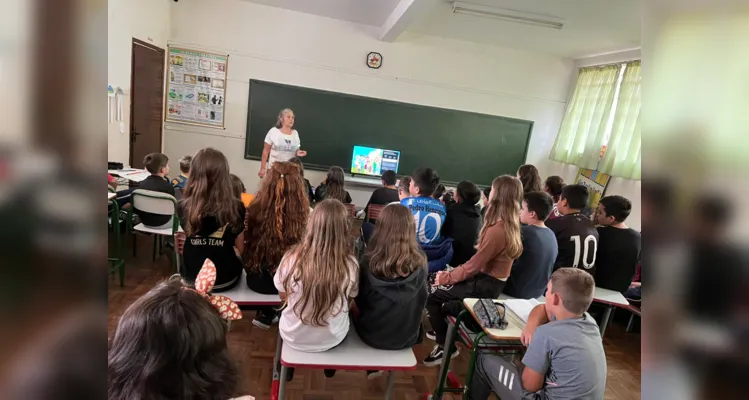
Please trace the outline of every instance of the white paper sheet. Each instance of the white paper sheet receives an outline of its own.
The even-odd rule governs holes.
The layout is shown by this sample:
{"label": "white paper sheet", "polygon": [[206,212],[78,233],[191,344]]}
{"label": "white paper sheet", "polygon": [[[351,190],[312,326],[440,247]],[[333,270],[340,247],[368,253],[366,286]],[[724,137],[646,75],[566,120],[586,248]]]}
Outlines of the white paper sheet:
{"label": "white paper sheet", "polygon": [[527,322],[529,315],[533,308],[540,304],[536,299],[524,300],[526,299],[508,299],[503,301],[507,308],[525,323]]}

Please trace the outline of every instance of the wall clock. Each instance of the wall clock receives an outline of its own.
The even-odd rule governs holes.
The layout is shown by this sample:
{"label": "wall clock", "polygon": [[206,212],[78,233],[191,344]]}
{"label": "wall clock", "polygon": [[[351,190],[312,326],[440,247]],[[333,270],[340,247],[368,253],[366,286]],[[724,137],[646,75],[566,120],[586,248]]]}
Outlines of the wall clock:
{"label": "wall clock", "polygon": [[379,69],[382,64],[383,59],[381,54],[376,52],[370,52],[367,56],[367,67],[375,69]]}

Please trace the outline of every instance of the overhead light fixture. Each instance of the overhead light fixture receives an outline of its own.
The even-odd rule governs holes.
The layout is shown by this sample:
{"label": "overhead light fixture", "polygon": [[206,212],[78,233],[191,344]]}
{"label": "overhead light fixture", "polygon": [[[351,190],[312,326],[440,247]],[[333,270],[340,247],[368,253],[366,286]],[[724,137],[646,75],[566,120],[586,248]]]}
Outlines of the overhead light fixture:
{"label": "overhead light fixture", "polygon": [[565,20],[557,17],[536,14],[501,8],[489,7],[456,1],[452,2],[453,14],[464,14],[497,19],[517,23],[559,30],[563,28]]}

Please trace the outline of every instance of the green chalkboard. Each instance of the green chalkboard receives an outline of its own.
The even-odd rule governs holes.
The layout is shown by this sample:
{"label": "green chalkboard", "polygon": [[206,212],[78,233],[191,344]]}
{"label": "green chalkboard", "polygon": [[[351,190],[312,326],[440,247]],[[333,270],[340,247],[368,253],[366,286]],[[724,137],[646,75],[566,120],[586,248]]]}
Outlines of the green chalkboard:
{"label": "green chalkboard", "polygon": [[291,108],[295,114],[295,129],[299,132],[302,148],[309,153],[304,159],[305,169],[326,170],[333,165],[341,166],[346,171],[350,171],[353,146],[357,145],[401,151],[401,157],[398,175],[408,175],[418,167],[430,167],[436,169],[443,182],[453,184],[466,179],[481,185],[489,185],[496,176],[503,174],[515,174],[518,167],[524,163],[534,122],[490,115],[410,104],[254,80],[250,80],[245,158],[259,160],[261,156],[265,137],[269,129],[275,124],[278,112],[285,108]]}

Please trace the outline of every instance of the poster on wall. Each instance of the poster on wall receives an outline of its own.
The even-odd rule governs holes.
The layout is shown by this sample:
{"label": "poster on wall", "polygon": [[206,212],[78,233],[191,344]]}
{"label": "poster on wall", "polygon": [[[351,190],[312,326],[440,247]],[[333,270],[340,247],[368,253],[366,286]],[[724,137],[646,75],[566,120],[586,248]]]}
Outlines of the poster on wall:
{"label": "poster on wall", "polygon": [[224,129],[224,123],[228,55],[221,55],[173,47],[169,47],[169,53],[167,77],[167,95],[165,99],[165,121],[200,125]]}
{"label": "poster on wall", "polygon": [[588,187],[590,195],[589,194],[588,206],[590,210],[595,210],[599,201],[603,195],[610,179],[610,175],[591,169],[580,168],[574,182],[576,184],[581,184]]}

